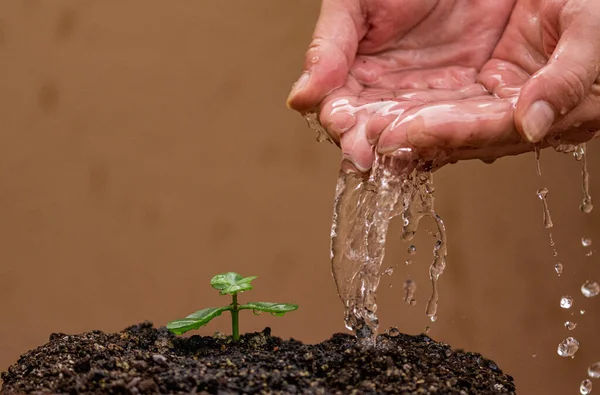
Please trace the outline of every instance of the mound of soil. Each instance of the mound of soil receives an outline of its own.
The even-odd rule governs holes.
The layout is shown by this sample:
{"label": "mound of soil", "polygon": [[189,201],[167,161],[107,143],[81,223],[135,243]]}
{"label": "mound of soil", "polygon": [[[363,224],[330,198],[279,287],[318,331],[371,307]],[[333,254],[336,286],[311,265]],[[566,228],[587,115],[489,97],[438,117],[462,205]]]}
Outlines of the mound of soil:
{"label": "mound of soil", "polygon": [[478,354],[452,350],[448,345],[436,342],[424,335],[380,336],[376,347],[366,348],[359,345],[354,337],[346,334],[337,334],[320,344],[307,345],[295,340],[285,341],[271,335],[269,327],[259,333],[245,334],[238,343],[226,337],[176,337],[164,328],[153,328],[151,323],[143,323],[113,334],[95,331],[78,335],[52,334],[48,343],[25,354],[1,376],[4,382],[1,393],[110,394],[202,393],[219,394],[455,394],[515,394],[515,389],[512,377],[504,374],[495,363]]}

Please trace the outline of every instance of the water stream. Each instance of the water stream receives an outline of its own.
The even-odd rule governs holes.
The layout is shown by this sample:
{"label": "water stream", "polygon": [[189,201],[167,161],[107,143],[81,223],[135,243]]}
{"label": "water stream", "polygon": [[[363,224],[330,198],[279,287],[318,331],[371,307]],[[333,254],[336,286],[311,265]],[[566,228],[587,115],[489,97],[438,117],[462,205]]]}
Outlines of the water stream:
{"label": "water stream", "polygon": [[[374,344],[378,331],[377,303],[376,296],[381,276],[393,274],[392,266],[381,272],[388,229],[391,220],[398,216],[402,218],[402,240],[412,241],[421,219],[426,216],[433,218],[438,230],[433,236],[437,238],[433,252],[433,260],[429,267],[429,274],[432,290],[425,312],[432,322],[436,320],[439,299],[438,280],[445,268],[447,251],[445,225],[435,211],[431,167],[431,162],[425,163],[409,148],[402,148],[390,154],[384,155],[375,154],[375,160],[369,173],[361,173],[342,163],[336,187],[331,235],[331,246],[330,255],[333,273],[339,296],[344,304],[344,321],[347,328],[354,331],[360,341],[367,344]],[[589,189],[589,173],[587,167],[586,144],[575,145],[559,143],[553,147],[557,152],[572,153],[576,160],[582,163],[581,173],[582,177],[581,187],[583,195],[579,209],[588,215],[594,209]],[[548,201],[548,189],[543,187],[535,192],[542,203],[543,227],[549,230],[553,227]],[[558,344],[557,353],[563,357],[573,357],[579,348],[579,341],[570,335]],[[318,132],[317,141],[332,140],[319,123],[316,114],[307,114],[306,118],[310,127]],[[416,283],[408,278],[404,283],[404,301],[409,305],[415,305]],[[588,298],[600,295],[600,284],[588,281],[581,286],[581,293]],[[590,365],[588,372],[590,378],[600,378],[600,362]],[[574,298],[565,294],[560,301],[560,308],[570,309],[574,303]],[[580,393],[585,395],[591,393],[592,385],[588,378],[580,384]],[[536,172],[541,177],[540,147],[535,144]],[[556,261],[553,268],[560,277],[565,268],[561,262]],[[551,233],[548,232],[553,257],[557,257],[558,253]],[[567,331],[574,331],[578,323],[567,321],[563,323]],[[584,238],[581,243],[588,248],[592,241]],[[408,253],[412,256],[417,249],[411,244]],[[406,265],[412,263],[408,258]]]}
{"label": "water stream", "polygon": [[[429,216],[435,220],[439,237],[433,250],[433,260],[429,268],[432,292],[427,304],[426,313],[433,322],[436,318],[439,295],[437,282],[446,265],[446,234],[443,220],[435,213],[431,170],[419,160],[415,153],[408,147],[387,155],[376,155],[372,169],[368,174],[342,169],[339,175],[336,189],[331,237],[331,256],[333,272],[339,295],[345,306],[345,326],[366,342],[374,342],[378,329],[376,294],[379,283],[381,266],[384,257],[387,232],[391,219],[398,216],[402,218],[402,240],[412,240],[422,217]],[[410,304],[414,303],[415,282],[405,283],[405,300]]]}

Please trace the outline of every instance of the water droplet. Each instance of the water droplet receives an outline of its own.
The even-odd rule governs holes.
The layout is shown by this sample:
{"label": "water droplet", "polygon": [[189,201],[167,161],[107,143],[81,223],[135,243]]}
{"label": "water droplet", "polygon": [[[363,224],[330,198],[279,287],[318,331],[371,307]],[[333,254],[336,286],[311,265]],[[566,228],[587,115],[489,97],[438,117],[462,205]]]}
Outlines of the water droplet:
{"label": "water droplet", "polygon": [[404,300],[408,305],[413,306],[416,304],[415,296],[416,290],[417,287],[415,282],[411,279],[407,279],[404,283]]}
{"label": "water droplet", "polygon": [[388,335],[391,337],[395,337],[399,335],[400,333],[399,329],[395,327],[391,327],[388,331]]}
{"label": "water droplet", "polygon": [[590,238],[582,238],[581,241],[583,247],[588,247],[592,245],[592,239]]}
{"label": "water droplet", "polygon": [[565,357],[571,357],[575,355],[579,348],[579,342],[572,337],[568,337],[559,344],[557,350],[558,355]]}
{"label": "water droplet", "polygon": [[587,369],[588,376],[591,378],[596,379],[600,378],[600,362],[597,362],[590,364]]}
{"label": "water droplet", "polygon": [[562,274],[563,270],[563,265],[559,262],[557,262],[554,266],[556,272],[559,277]]}
{"label": "water droplet", "polygon": [[573,298],[570,296],[566,295],[560,298],[560,307],[564,309],[570,309],[573,304]]}
{"label": "water droplet", "polygon": [[407,259],[405,262],[406,265],[410,265],[414,262],[410,259]]}
{"label": "water droplet", "polygon": [[389,267],[382,273],[388,276],[391,276],[393,274],[394,270],[394,268],[393,267]]}
{"label": "water droplet", "polygon": [[536,172],[538,176],[541,176],[542,173],[541,170],[540,158],[541,154],[539,144],[534,144],[534,150],[536,161]]}
{"label": "water droplet", "polygon": [[586,257],[589,257],[593,255],[593,251],[589,251],[586,253]]}
{"label": "water droplet", "polygon": [[538,198],[542,200],[547,196],[548,190],[547,188],[541,188],[537,190],[537,192]]}
{"label": "water droplet", "polygon": [[591,393],[592,391],[592,384],[591,380],[587,379],[586,379],[582,381],[580,387],[580,392],[582,395],[586,395]]}
{"label": "water droplet", "polygon": [[585,314],[585,310],[583,308],[581,311],[580,309],[580,314],[583,315]]}
{"label": "water droplet", "polygon": [[582,176],[582,181],[581,185],[583,194],[582,202],[579,207],[582,212],[586,214],[591,213],[594,207],[592,202],[592,198],[589,192],[589,174],[587,166],[587,156],[586,154],[587,148],[585,143],[578,146],[578,150],[579,154],[575,159],[582,160],[582,168],[581,172]]}
{"label": "water droplet", "polygon": [[570,321],[566,321],[564,325],[568,330],[574,330],[576,328],[577,324],[574,322]]}
{"label": "water droplet", "polygon": [[581,205],[580,206],[580,211],[581,211],[586,214],[588,214],[592,212],[594,207],[591,201],[591,199],[585,198],[584,198]]}
{"label": "water droplet", "polygon": [[591,378],[597,379],[600,378],[600,362],[594,362],[596,363],[592,363],[588,368],[587,373],[588,371],[588,376]]}
{"label": "water droplet", "polygon": [[534,358],[538,357],[536,356],[538,355],[534,353],[532,356]]}
{"label": "water droplet", "polygon": [[416,246],[412,245],[410,245],[408,249],[408,254],[413,255],[415,254],[417,249]]}
{"label": "water droplet", "polygon": [[541,188],[536,192],[538,197],[542,202],[543,210],[543,221],[544,227],[548,229],[553,227],[553,223],[551,218],[547,200],[548,189],[546,188]]}
{"label": "water droplet", "polygon": [[304,114],[304,117],[309,127],[314,130],[317,134],[317,142],[321,142],[326,141],[333,143],[333,141],[330,136],[320,123],[318,115],[314,112]]}
{"label": "water droplet", "polygon": [[437,316],[436,315],[432,315],[431,317],[430,315],[430,319],[433,323],[434,322],[437,320]]}
{"label": "water droplet", "polygon": [[427,234],[432,237],[437,239],[438,237],[439,239],[439,233],[431,231],[432,230],[427,230]]}
{"label": "water droplet", "polygon": [[581,291],[584,296],[588,298],[594,297],[600,294],[600,286],[597,282],[593,282],[588,280],[581,287]]}
{"label": "water droplet", "polygon": [[411,223],[410,222],[408,218],[404,218],[403,223],[404,227],[409,227],[407,226]]}
{"label": "water droplet", "polygon": [[425,333],[427,334],[429,333],[431,329],[430,326],[426,326],[425,329]]}
{"label": "water droplet", "polygon": [[259,315],[263,312],[259,310],[258,310],[254,310],[252,311],[254,315]]}
{"label": "water droplet", "polygon": [[426,184],[425,182],[425,189],[426,193],[431,194],[435,191],[435,187],[431,183],[427,182]]}
{"label": "water droplet", "polygon": [[581,161],[583,159],[584,155],[584,151],[582,146],[577,146],[575,150],[573,151],[573,155],[577,161]]}

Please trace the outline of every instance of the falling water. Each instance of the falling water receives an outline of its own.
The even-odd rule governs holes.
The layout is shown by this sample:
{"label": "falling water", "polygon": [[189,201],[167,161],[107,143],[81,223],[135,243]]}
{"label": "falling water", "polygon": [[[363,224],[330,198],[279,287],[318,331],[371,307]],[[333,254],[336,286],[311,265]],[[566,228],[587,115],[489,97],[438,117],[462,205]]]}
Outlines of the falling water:
{"label": "falling water", "polygon": [[575,355],[579,348],[579,343],[574,337],[569,337],[564,340],[558,345],[557,352],[560,356],[565,357],[571,357]]}
{"label": "falling water", "polygon": [[578,150],[574,154],[576,159],[582,161],[582,189],[583,195],[582,202],[580,206],[580,210],[588,215],[593,209],[593,205],[591,196],[589,190],[589,173],[587,167],[587,148],[585,143],[578,146]]}
{"label": "falling water", "polygon": [[587,395],[591,393],[592,391],[592,384],[591,380],[587,379],[586,379],[582,381],[580,387],[580,394],[583,395]]}
{"label": "falling water", "polygon": [[[536,192],[538,197],[542,202],[543,214],[543,221],[544,227],[548,229],[553,227],[553,223],[551,218],[547,200],[548,189],[546,188],[541,188]],[[553,245],[553,242],[551,238],[551,242]]]}
{"label": "falling water", "polygon": [[404,283],[404,302],[410,306],[414,306],[417,302],[415,298],[416,290],[417,287],[415,282],[411,279],[407,279]]}
{"label": "falling water", "polygon": [[378,328],[376,294],[380,279],[380,268],[384,257],[386,236],[390,220],[397,216],[401,216],[403,222],[402,239],[409,241],[413,238],[420,220],[425,216],[431,216],[435,221],[440,235],[435,245],[429,272],[432,288],[432,294],[427,304],[426,313],[431,319],[436,316],[439,296],[437,282],[446,265],[446,232],[441,218],[435,213],[431,171],[425,164],[418,160],[416,154],[410,149],[405,148],[388,155],[376,155],[370,175],[341,169],[336,189],[331,237],[331,254],[333,274],[336,282],[338,293],[345,306],[345,323],[348,329],[353,330],[359,338],[374,342]]}

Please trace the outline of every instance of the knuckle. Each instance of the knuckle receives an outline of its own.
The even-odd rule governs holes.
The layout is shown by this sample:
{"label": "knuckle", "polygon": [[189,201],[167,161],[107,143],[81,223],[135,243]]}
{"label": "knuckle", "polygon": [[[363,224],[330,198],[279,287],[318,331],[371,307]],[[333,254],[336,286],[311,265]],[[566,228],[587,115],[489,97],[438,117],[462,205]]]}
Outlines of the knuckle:
{"label": "knuckle", "polygon": [[[587,78],[586,76],[587,72],[580,66],[572,66],[574,67],[565,68],[561,74],[557,86],[559,90],[557,100],[563,103],[563,107],[569,110],[573,109],[583,101],[587,93],[586,84],[585,82]],[[562,111],[562,108],[557,110]]]}

